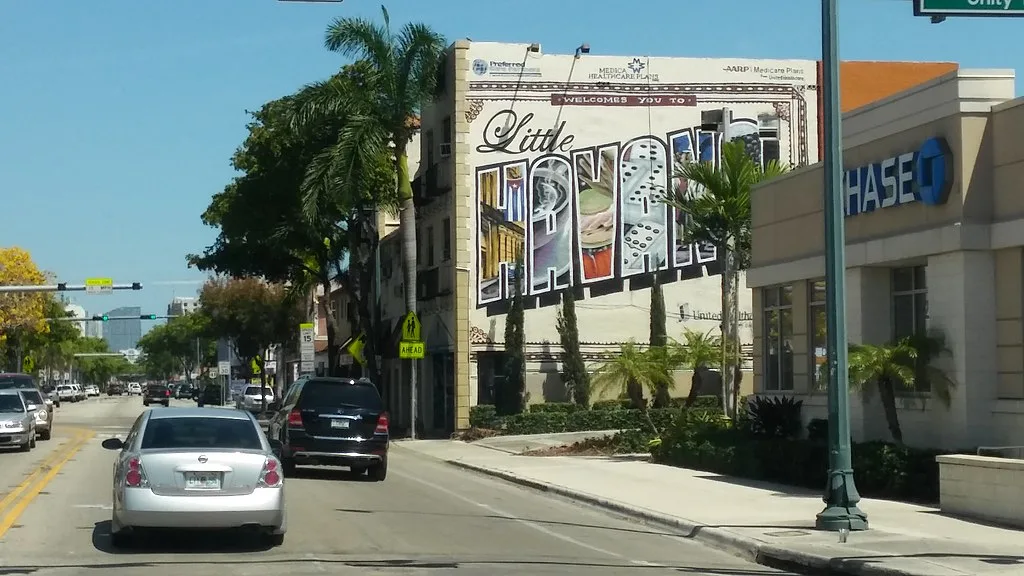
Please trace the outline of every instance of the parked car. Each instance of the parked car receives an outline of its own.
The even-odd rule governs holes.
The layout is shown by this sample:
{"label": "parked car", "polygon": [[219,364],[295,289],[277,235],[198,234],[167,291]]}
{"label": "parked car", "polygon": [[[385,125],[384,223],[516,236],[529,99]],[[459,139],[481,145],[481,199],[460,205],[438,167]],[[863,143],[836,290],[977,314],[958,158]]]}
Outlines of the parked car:
{"label": "parked car", "polygon": [[66,384],[62,385],[58,385],[56,390],[58,397],[61,401],[72,402],[76,402],[77,398],[76,393],[72,385]]}
{"label": "parked car", "polygon": [[189,399],[193,398],[193,386],[186,383],[178,386],[175,391],[175,397],[178,399]]}
{"label": "parked car", "polygon": [[6,389],[23,390],[34,390],[39,392],[47,409],[51,415],[55,406],[60,407],[60,400],[55,391],[50,385],[40,385],[36,379],[30,375],[18,373],[0,373],[0,390]]}
{"label": "parked car", "polygon": [[100,397],[100,392],[98,386],[93,385],[89,385],[84,388],[85,394],[89,397]]}
{"label": "parked car", "polygon": [[261,394],[261,390],[262,386],[248,386],[236,397],[236,408],[253,412],[257,412],[262,410],[264,406],[264,400],[267,408],[273,403],[274,399],[273,388],[267,387],[262,389],[265,394]]}
{"label": "parked car", "polygon": [[153,403],[161,404],[166,407],[169,407],[171,396],[171,391],[167,386],[159,384],[148,384],[143,397],[143,402],[144,406],[148,406]]}
{"label": "parked car", "polygon": [[198,392],[196,400],[199,407],[207,405],[220,406],[224,403],[223,398],[222,387],[218,384],[210,383],[205,386]]}
{"label": "parked car", "polygon": [[51,412],[53,407],[60,408],[60,399],[55,386],[48,384],[39,387],[44,395],[44,400]]}
{"label": "parked car", "polygon": [[83,387],[79,384],[71,384],[74,391],[75,402],[79,401],[86,400],[88,396],[87,395]]}
{"label": "parked car", "polygon": [[124,392],[124,386],[118,383],[107,384],[107,395],[109,396],[122,395]]}
{"label": "parked car", "polygon": [[0,391],[0,447],[17,447],[23,451],[29,451],[36,446],[35,413],[28,409],[19,390],[9,389]]}
{"label": "parked car", "polygon": [[52,406],[47,406],[44,400],[42,393],[36,390],[21,390],[20,393],[28,411],[34,413],[36,435],[41,440],[47,441],[51,439],[53,418],[53,410]]}
{"label": "parked car", "polygon": [[130,547],[138,531],[149,528],[204,529],[228,529],[256,526],[270,545],[278,546],[283,543],[286,529],[285,482],[278,457],[280,444],[268,440],[253,415],[235,410],[185,408],[165,411],[147,411],[138,418],[125,440],[110,438],[102,442],[104,449],[121,450],[113,468],[113,506],[111,518],[111,542],[116,547]]}
{"label": "parked car", "polygon": [[282,443],[281,461],[286,476],[294,473],[296,465],[334,465],[347,466],[355,473],[368,473],[373,480],[384,481],[387,474],[389,442],[389,418],[375,384],[366,379],[311,377],[294,383],[281,401],[273,403],[268,436]]}

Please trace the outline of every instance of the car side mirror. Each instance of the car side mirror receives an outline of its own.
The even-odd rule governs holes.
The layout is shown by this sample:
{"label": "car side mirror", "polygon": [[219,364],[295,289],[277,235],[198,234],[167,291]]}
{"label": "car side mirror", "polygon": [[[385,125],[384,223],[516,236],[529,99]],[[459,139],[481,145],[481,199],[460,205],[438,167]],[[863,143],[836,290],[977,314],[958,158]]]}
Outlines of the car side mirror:
{"label": "car side mirror", "polygon": [[39,407],[35,404],[30,404],[26,405],[26,410],[29,411],[34,411],[39,409]]}
{"label": "car side mirror", "polygon": [[119,438],[113,437],[115,438],[109,438],[104,440],[101,445],[104,449],[111,450],[122,450],[124,447],[124,442]]}
{"label": "car side mirror", "polygon": [[276,457],[280,457],[283,451],[283,444],[280,440],[274,439],[269,439],[269,443],[272,451]]}

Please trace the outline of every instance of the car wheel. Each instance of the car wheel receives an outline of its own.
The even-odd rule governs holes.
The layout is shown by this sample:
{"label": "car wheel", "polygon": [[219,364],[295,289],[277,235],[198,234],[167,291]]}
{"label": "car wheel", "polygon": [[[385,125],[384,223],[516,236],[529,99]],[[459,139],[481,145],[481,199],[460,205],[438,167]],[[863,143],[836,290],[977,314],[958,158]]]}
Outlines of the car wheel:
{"label": "car wheel", "polygon": [[47,429],[46,429],[39,434],[39,439],[45,441],[46,441],[50,440],[52,435],[51,430]]}
{"label": "car wheel", "polygon": [[33,442],[29,441],[19,447],[19,450],[23,452],[29,452],[32,448]]}
{"label": "car wheel", "polygon": [[37,434],[33,433],[30,440],[30,449],[34,449],[36,446],[36,435]]}
{"label": "car wheel", "polygon": [[148,407],[149,406],[149,402],[144,402],[144,404],[143,402],[144,406]]}
{"label": "car wheel", "polygon": [[387,475],[387,464],[386,460],[381,463],[371,466],[368,470],[369,478],[375,481],[380,482],[385,480]]}
{"label": "car wheel", "polygon": [[169,407],[169,401],[165,402],[163,404],[164,407]]}

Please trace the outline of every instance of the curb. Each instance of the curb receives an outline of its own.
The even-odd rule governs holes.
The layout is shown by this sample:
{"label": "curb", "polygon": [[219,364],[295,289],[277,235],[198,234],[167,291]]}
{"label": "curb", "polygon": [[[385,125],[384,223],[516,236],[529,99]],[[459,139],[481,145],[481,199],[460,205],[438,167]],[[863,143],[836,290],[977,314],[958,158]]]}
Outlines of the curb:
{"label": "curb", "polygon": [[457,460],[444,459],[451,466],[501,479],[514,484],[557,495],[588,504],[639,520],[668,527],[682,531],[684,537],[740,557],[754,563],[778,569],[822,575],[887,576],[927,576],[927,573],[880,566],[863,557],[844,559],[786,549],[760,540],[737,534],[729,530],[703,524],[629,505],[549,483],[530,479],[502,470],[498,470]]}

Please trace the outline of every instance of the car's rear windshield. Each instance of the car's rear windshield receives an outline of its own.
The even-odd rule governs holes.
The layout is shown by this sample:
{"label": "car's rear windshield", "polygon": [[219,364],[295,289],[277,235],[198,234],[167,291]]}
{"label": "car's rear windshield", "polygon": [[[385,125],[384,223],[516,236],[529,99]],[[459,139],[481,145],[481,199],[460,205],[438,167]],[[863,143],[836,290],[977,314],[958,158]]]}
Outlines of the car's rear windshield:
{"label": "car's rear windshield", "polygon": [[[257,386],[250,386],[245,389],[244,395],[260,395],[261,392],[261,388]],[[269,393],[269,388],[268,391]]]}
{"label": "car's rear windshield", "polygon": [[382,400],[375,387],[371,384],[358,383],[354,384],[313,380],[305,384],[301,393],[301,404],[306,407],[320,407],[347,406],[363,408],[371,410],[382,410]]}
{"label": "car's rear windshield", "polygon": [[31,388],[35,388],[35,383],[32,377],[28,375],[0,375],[0,390],[5,390]]}
{"label": "car's rear windshield", "polygon": [[26,402],[29,402],[38,405],[42,404],[43,400],[39,392],[33,391],[23,391],[22,395]]}
{"label": "car's rear windshield", "polygon": [[0,413],[13,413],[24,412],[25,410],[24,404],[19,396],[14,394],[4,394],[0,396]]}
{"label": "car's rear windshield", "polygon": [[236,418],[200,417],[173,417],[151,419],[144,432],[141,449],[182,449],[186,450],[221,449],[235,449],[258,450],[263,448],[258,431],[249,419]]}

